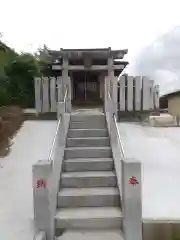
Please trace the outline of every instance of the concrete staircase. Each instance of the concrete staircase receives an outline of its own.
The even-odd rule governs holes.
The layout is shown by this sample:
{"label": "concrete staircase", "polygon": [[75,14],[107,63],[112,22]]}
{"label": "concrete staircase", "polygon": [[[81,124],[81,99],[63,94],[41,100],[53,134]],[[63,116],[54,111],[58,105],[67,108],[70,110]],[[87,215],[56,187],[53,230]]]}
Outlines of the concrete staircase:
{"label": "concrete staircase", "polygon": [[70,240],[75,238],[80,239],[102,239],[109,238],[123,240],[121,233],[122,223],[122,214],[120,206],[120,198],[114,166],[110,141],[106,124],[105,114],[101,113],[96,115],[76,114],[71,116],[66,147],[65,151],[60,183],[60,188],[58,196],[58,201],[57,212],[55,218],[56,236],[60,239],[66,239]]}

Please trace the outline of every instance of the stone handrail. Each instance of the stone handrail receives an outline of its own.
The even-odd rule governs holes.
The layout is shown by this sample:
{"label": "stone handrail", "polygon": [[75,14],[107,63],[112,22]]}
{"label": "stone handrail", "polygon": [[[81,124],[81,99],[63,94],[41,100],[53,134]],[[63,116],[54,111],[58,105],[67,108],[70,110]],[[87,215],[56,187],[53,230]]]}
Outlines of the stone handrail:
{"label": "stone handrail", "polygon": [[68,94],[68,89],[66,89],[63,102],[58,102],[57,107],[57,116],[58,122],[56,132],[53,141],[49,156],[47,160],[38,161],[33,167],[33,182],[34,204],[34,218],[35,222],[36,232],[40,232],[41,231],[45,232],[46,240],[54,240],[54,232],[55,226],[54,217],[56,212],[57,202],[57,195],[59,190],[60,176],[62,164],[63,159],[67,133],[69,125],[70,115],[67,111],[66,104],[68,100],[67,96]]}
{"label": "stone handrail", "polygon": [[123,160],[125,156],[124,149],[121,139],[120,134],[117,123],[117,120],[115,114],[113,114],[113,119],[115,123],[117,135],[117,140],[118,140],[121,153]]}
{"label": "stone handrail", "polygon": [[[59,117],[57,126],[55,134],[53,141],[53,143],[50,151],[49,158],[48,157],[49,161],[52,161],[53,157],[53,153],[55,149],[56,143],[58,140],[58,133],[60,128],[60,124],[62,124],[62,119],[63,115],[62,117],[63,112],[67,111],[66,110],[66,106],[67,98],[68,88],[66,88],[65,94],[63,102],[59,102],[58,105],[59,108],[60,106],[60,105],[62,106],[62,110],[65,110],[63,111],[62,111],[59,109],[60,110],[56,112],[58,112],[60,116],[57,117]],[[62,112],[59,112],[60,111]]]}
{"label": "stone handrail", "polygon": [[33,240],[47,240],[46,237],[46,236],[45,232],[41,231],[39,232],[34,236]]}
{"label": "stone handrail", "polygon": [[61,122],[61,116],[58,121],[58,122],[55,134],[53,141],[52,146],[50,150],[50,152],[48,160],[51,161],[53,160],[53,154],[57,140],[59,130]]}
{"label": "stone handrail", "polygon": [[120,194],[122,212],[123,214],[123,231],[125,240],[142,240],[142,207],[141,184],[141,163],[134,159],[128,159],[125,154],[122,143],[121,138],[116,119],[116,115],[113,102],[107,83],[105,83],[105,110],[107,124],[110,138],[115,169],[117,178],[117,182]]}
{"label": "stone handrail", "polygon": [[[124,155],[124,151],[121,140],[117,124],[115,114],[113,111],[113,105],[111,96],[109,91],[108,90],[107,97],[106,117],[108,129],[111,142],[112,151],[114,160],[115,168],[115,170],[119,169],[116,171],[117,181],[118,181],[118,185],[120,193],[122,193],[122,163],[121,160],[123,160],[125,156]],[[122,194],[121,195],[121,202],[122,200]]]}

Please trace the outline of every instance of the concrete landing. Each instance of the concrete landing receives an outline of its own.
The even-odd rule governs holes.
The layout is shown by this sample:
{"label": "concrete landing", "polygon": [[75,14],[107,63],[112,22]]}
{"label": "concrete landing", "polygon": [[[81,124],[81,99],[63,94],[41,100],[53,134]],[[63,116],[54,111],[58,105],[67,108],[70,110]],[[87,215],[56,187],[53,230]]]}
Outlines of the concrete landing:
{"label": "concrete landing", "polygon": [[180,193],[179,189],[180,183],[180,128],[174,127],[162,128],[164,127],[155,128],[148,126],[144,126],[137,123],[118,123],[121,137],[124,146],[125,156],[127,157],[139,159],[142,163],[142,172],[143,194],[142,198],[143,202],[143,219],[160,220],[180,220],[180,210],[179,206],[180,200]]}
{"label": "concrete landing", "polygon": [[109,230],[93,231],[77,231],[69,230],[65,232],[64,232],[62,236],[57,238],[57,240],[72,240],[76,239],[81,240],[111,240],[123,240],[122,234],[120,230],[115,230],[107,231]]}
{"label": "concrete landing", "polygon": [[74,115],[78,114],[79,115],[93,115],[97,114],[99,115],[103,114],[103,110],[102,107],[94,108],[95,107],[89,108],[83,108],[73,107],[72,112],[71,114]]}

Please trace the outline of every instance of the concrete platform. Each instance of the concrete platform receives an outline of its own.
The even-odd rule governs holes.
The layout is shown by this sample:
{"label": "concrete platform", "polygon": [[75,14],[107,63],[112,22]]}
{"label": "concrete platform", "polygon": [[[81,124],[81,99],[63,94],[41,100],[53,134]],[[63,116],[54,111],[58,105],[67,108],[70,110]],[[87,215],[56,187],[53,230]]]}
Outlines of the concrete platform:
{"label": "concrete platform", "polygon": [[170,127],[166,128],[160,127],[155,128],[137,123],[118,123],[126,157],[139,159],[142,163],[142,171],[143,193],[142,199],[143,201],[143,216],[144,220],[154,220],[161,221],[172,220],[170,221],[180,220],[180,207],[179,209],[180,195],[179,187],[180,185],[180,128],[176,127]]}
{"label": "concrete platform", "polygon": [[56,128],[56,122],[50,121],[26,121],[22,127],[15,137],[13,146],[11,147],[11,151],[9,155],[4,158],[0,158],[0,220],[0,239],[5,240],[32,240],[34,235],[33,216],[33,203],[32,180],[32,165],[39,159],[47,159],[52,143]]}
{"label": "concrete platform", "polygon": [[[163,233],[168,236],[167,232],[171,224],[175,222],[178,229],[180,225],[180,210],[179,206],[180,198],[180,193],[179,189],[180,181],[180,128],[175,127],[163,128],[155,128],[137,123],[118,123],[125,150],[126,157],[134,157],[138,159],[142,162],[143,194],[143,216],[145,224],[144,229],[148,240],[154,239],[159,239],[159,233],[155,238],[154,231],[156,230]],[[47,159],[56,128],[56,121],[27,121],[16,136],[14,143],[8,156],[0,159],[0,239],[6,240],[32,240],[34,232],[33,223],[33,210],[32,187],[32,164],[39,159]],[[86,232],[76,232],[77,239],[95,238],[92,232],[84,231]],[[75,238],[74,232],[68,231],[63,234],[62,240]],[[119,233],[111,233],[114,238],[120,240]],[[150,232],[154,235],[150,237]],[[109,240],[111,235],[107,235]]]}

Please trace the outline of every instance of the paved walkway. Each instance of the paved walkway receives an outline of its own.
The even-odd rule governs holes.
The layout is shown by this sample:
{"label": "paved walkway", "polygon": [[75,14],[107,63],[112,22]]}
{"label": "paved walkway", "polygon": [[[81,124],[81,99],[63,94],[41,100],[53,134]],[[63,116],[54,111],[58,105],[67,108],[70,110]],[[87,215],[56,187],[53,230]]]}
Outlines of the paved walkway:
{"label": "paved walkway", "polygon": [[[154,128],[134,123],[119,123],[119,127],[124,146],[125,153],[127,157],[135,157],[142,162],[143,184],[143,217],[147,219],[180,219],[180,207],[179,209],[180,195],[179,187],[180,183],[180,128]],[[13,145],[10,154],[4,158],[0,158],[0,189],[0,239],[5,240],[32,240],[34,231],[33,226],[33,210],[32,187],[32,164],[39,159],[47,159],[56,129],[56,121],[27,121],[16,136],[16,140]]]}
{"label": "paved walkway", "polygon": [[148,126],[141,126],[140,124],[132,123],[118,123],[126,157],[135,158],[139,159],[142,163],[143,198],[143,218],[161,220],[159,219],[180,220],[180,210],[179,206],[180,200],[180,193],[179,189],[180,183],[180,128],[175,127],[163,128],[155,128]]}
{"label": "paved walkway", "polygon": [[32,176],[32,164],[36,162],[39,159],[47,159],[52,143],[56,128],[56,121],[26,121],[23,126],[17,135],[11,150],[10,154],[4,158],[0,158],[0,165],[1,163],[0,172],[0,240],[32,240],[34,231],[33,226],[33,219]]}

